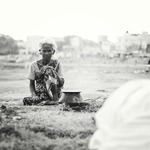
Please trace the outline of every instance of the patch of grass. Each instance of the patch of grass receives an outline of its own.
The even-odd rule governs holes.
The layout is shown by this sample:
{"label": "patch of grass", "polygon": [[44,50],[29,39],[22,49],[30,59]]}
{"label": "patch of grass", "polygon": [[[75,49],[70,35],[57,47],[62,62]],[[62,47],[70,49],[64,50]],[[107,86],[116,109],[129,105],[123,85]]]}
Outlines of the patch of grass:
{"label": "patch of grass", "polygon": [[[31,128],[34,127],[40,126],[56,130],[69,131],[82,131],[95,129],[95,125],[92,122],[92,118],[94,114],[94,113],[83,112],[65,111],[56,110],[51,107],[45,106],[41,107],[36,107],[37,108],[36,111],[32,111],[35,110],[35,107],[29,107],[23,109],[26,109],[26,113],[22,113],[21,116],[26,119],[20,120],[20,121],[23,125],[28,126],[30,125]],[[37,110],[38,108],[38,112]]]}
{"label": "patch of grass", "polygon": [[28,150],[26,149],[33,150],[31,149],[37,150],[44,149],[50,147],[52,143],[50,142],[48,138],[39,133],[40,134],[35,134],[35,133],[29,130],[24,128],[20,128],[13,126],[9,125],[5,125],[0,128],[0,142],[1,144],[0,149],[3,150],[8,150],[6,149],[13,150]]}
{"label": "patch of grass", "polygon": [[[26,149],[33,150],[75,150],[87,150],[89,140],[91,136],[95,130],[95,126],[92,121],[92,117],[95,113],[67,111],[69,112],[59,110],[61,109],[59,105],[57,106],[45,106],[39,107],[41,106],[23,107],[16,107],[6,108],[14,111],[7,111],[7,115],[10,116],[12,115],[8,112],[13,112],[14,114],[12,117],[1,118],[3,119],[0,129],[0,149],[5,150],[28,150]],[[19,120],[13,120],[12,118],[15,114],[18,114],[23,119]],[[4,112],[3,111],[2,115],[6,115]]]}
{"label": "patch of grass", "polygon": [[7,107],[4,105],[3,104],[0,108],[1,114],[0,113],[1,118],[0,116],[1,119],[0,119],[2,122],[2,118],[12,119],[12,118],[18,114],[15,109],[16,108],[11,107]]}
{"label": "patch of grass", "polygon": [[65,139],[62,141],[58,141],[59,144],[53,149],[55,150],[88,150],[88,145],[90,138],[90,137],[83,139],[79,139],[81,138],[77,137],[73,139]]}
{"label": "patch of grass", "polygon": [[11,139],[12,137],[21,138],[21,134],[17,131],[15,129],[13,126],[4,126],[0,128],[0,141],[7,139]]}
{"label": "patch of grass", "polygon": [[89,140],[92,134],[92,131],[85,131],[87,132],[81,131],[77,133],[71,131],[67,131],[51,130],[46,128],[40,127],[29,128],[19,127],[11,125],[2,125],[2,127],[0,127],[0,149],[3,150],[28,150],[26,149],[33,150],[80,150],[87,150]]}
{"label": "patch of grass", "polygon": [[84,111],[91,112],[97,112],[103,105],[105,100],[101,101],[99,101],[90,103],[90,105],[86,106],[86,107]]}
{"label": "patch of grass", "polygon": [[38,126],[40,127],[28,127],[29,130],[30,128],[30,130],[35,132],[33,133],[42,133],[47,137],[51,139],[64,138],[68,138],[72,139],[73,138],[78,137],[82,139],[86,138],[87,137],[92,135],[93,134],[93,130],[77,131],[71,130],[67,130],[55,129],[57,130],[43,127]]}

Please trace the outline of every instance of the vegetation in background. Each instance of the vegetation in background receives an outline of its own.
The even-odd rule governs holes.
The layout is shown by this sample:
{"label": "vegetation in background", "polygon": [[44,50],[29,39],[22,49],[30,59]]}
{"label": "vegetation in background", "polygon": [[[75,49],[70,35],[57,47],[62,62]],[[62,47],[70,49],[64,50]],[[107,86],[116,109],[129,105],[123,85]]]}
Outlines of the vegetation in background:
{"label": "vegetation in background", "polygon": [[11,37],[7,35],[0,35],[0,55],[14,54],[18,54],[18,47],[15,40]]}

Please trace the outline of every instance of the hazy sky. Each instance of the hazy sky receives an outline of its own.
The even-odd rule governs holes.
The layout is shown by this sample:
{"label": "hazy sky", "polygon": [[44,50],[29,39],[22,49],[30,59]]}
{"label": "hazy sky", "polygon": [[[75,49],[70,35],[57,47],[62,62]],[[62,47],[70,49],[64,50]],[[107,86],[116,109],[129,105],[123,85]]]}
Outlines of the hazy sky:
{"label": "hazy sky", "polygon": [[39,35],[57,37],[61,37],[67,35],[77,35],[87,39],[97,41],[99,35],[107,35],[111,38],[109,39],[114,41],[115,37],[123,35],[127,30],[131,33],[141,33],[144,31],[150,32],[150,19],[149,15],[150,13],[150,0],[0,0],[0,34],[5,34],[9,35],[15,39],[20,40],[18,39],[26,40],[26,36],[35,35]]}

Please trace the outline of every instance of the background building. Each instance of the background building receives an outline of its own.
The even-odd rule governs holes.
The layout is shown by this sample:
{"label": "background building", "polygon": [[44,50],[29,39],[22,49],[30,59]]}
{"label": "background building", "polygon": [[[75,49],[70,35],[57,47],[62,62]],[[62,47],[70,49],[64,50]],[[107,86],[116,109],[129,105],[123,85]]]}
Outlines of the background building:
{"label": "background building", "polygon": [[122,37],[118,38],[119,39],[120,49],[121,50],[126,53],[131,53],[129,52],[138,53],[147,53],[150,51],[146,51],[147,47],[150,43],[150,35],[146,32],[141,33],[143,34],[131,34],[127,31]]}

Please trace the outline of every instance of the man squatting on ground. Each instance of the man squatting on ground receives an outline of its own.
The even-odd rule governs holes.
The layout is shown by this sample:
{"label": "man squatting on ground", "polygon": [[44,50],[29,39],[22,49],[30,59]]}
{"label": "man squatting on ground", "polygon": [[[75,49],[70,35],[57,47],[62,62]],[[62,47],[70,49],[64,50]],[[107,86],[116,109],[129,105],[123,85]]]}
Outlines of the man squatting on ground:
{"label": "man squatting on ground", "polygon": [[40,49],[39,51],[42,56],[42,59],[34,62],[31,65],[29,71],[28,79],[30,80],[29,87],[30,87],[31,97],[25,97],[23,100],[24,105],[36,105],[42,102],[43,101],[58,101],[61,95],[61,90],[64,84],[64,80],[62,71],[62,67],[59,61],[57,60],[52,59],[52,57],[54,54],[57,48],[57,46],[54,40],[52,39],[44,39],[39,43]]}

